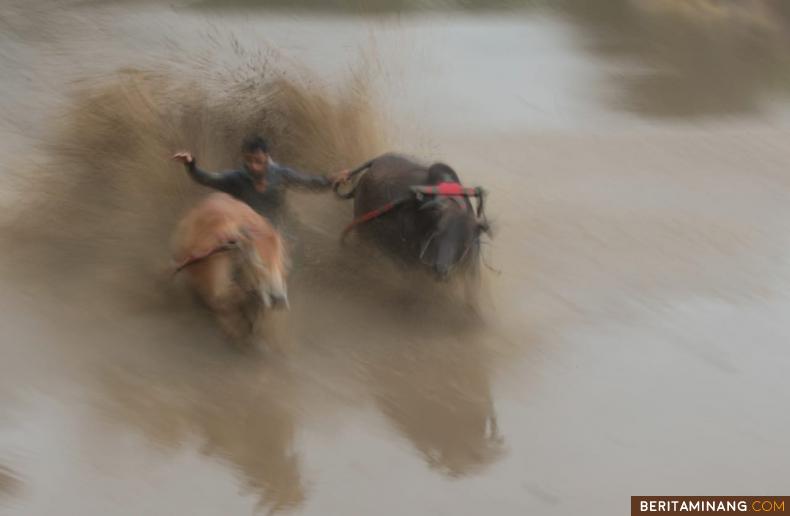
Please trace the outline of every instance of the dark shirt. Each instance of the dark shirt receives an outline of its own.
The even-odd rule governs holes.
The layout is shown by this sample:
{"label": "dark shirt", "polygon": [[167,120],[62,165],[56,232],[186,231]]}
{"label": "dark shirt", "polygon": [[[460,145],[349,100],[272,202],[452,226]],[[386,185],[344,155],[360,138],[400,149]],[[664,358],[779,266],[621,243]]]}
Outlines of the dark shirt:
{"label": "dark shirt", "polygon": [[229,194],[247,204],[257,212],[266,217],[276,224],[280,225],[286,189],[293,186],[317,190],[323,190],[331,187],[331,181],[325,177],[303,173],[278,164],[270,160],[264,177],[265,187],[261,192],[256,188],[254,178],[246,169],[233,170],[220,173],[209,173],[198,168],[194,160],[186,166],[191,177],[197,182],[201,184]]}

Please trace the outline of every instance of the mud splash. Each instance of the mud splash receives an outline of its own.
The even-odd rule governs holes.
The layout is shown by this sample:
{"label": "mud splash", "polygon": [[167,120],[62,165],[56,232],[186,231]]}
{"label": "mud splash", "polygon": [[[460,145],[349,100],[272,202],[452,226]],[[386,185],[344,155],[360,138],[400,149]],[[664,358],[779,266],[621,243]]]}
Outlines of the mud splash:
{"label": "mud splash", "polygon": [[[53,137],[42,142],[48,162],[37,170],[23,172],[31,181],[20,216],[13,225],[15,238],[46,238],[52,245],[40,254],[75,267],[118,267],[152,271],[158,263],[177,216],[203,192],[167,159],[175,149],[190,148],[208,169],[220,169],[239,162],[238,142],[248,133],[264,134],[272,141],[273,155],[283,162],[324,173],[364,159],[386,148],[361,73],[351,78],[340,95],[328,95],[323,87],[289,75],[265,63],[242,71],[228,72],[233,77],[212,77],[206,82],[200,74],[184,79],[161,71],[123,70],[112,76],[92,79],[93,85],[79,89],[66,113],[59,120]],[[221,91],[213,90],[210,84],[223,84]]]}
{"label": "mud splash", "polygon": [[236,163],[240,139],[253,132],[270,139],[276,160],[321,173],[351,166],[388,149],[390,130],[369,89],[370,72],[363,63],[334,94],[304,71],[287,71],[264,59],[220,77],[211,72],[184,77],[161,70],[123,70],[109,76],[94,77],[74,94],[51,135],[40,143],[46,163],[21,175],[25,200],[2,237],[15,245],[3,261],[8,283],[35,300],[37,314],[57,329],[59,344],[48,351],[68,363],[79,362],[79,381],[92,393],[90,402],[101,415],[103,431],[132,430],[156,447],[175,451],[197,445],[202,455],[228,465],[262,510],[279,511],[302,506],[309,490],[298,448],[298,430],[306,415],[327,411],[313,400],[324,397],[329,383],[341,401],[352,392],[365,394],[432,468],[451,478],[476,473],[503,455],[503,441],[498,432],[489,380],[490,363],[481,320],[456,311],[450,294],[425,292],[421,278],[397,270],[382,257],[354,246],[343,250],[336,241],[351,208],[329,195],[291,194],[291,224],[285,229],[294,247],[295,268],[290,284],[292,311],[271,323],[276,327],[277,349],[287,354],[271,354],[270,346],[243,353],[228,347],[207,315],[169,278],[168,243],[178,217],[206,192],[168,159],[175,150],[189,147],[207,169],[220,169]]}

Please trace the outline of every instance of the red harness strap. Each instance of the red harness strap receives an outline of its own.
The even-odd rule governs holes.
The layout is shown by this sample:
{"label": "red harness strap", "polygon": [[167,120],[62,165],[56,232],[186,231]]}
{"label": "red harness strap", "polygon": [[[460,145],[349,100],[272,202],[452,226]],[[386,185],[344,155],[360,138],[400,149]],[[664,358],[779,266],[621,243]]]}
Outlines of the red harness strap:
{"label": "red harness strap", "polygon": [[207,252],[199,255],[191,255],[186,258],[176,265],[173,275],[187,267],[218,253],[231,250],[237,247],[237,243],[235,241],[231,241],[214,248]]}
{"label": "red harness strap", "polygon": [[413,191],[419,194],[441,196],[457,196],[476,197],[480,195],[480,192],[478,188],[471,188],[465,187],[458,183],[452,182],[444,182],[434,186],[416,186],[412,187]]}

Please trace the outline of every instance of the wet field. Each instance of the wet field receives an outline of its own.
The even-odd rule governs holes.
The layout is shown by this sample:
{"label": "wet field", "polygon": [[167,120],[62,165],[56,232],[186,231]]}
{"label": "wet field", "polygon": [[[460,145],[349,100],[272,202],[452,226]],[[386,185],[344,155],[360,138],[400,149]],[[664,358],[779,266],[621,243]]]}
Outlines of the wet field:
{"label": "wet field", "polygon": [[[790,85],[790,13],[781,1],[569,0],[562,2],[471,2],[463,9],[451,2],[307,2],[298,7],[250,2],[9,2],[0,7],[0,243],[0,514],[453,514],[625,514],[633,494],[781,494],[788,484],[790,294],[790,202],[788,96]],[[467,184],[486,186],[494,236],[485,247],[486,269],[479,310],[470,313],[452,289],[396,267],[357,243],[337,244],[351,207],[327,194],[291,194],[288,234],[294,255],[289,312],[271,318],[271,341],[244,353],[227,344],[211,319],[167,273],[170,234],[180,214],[206,193],[167,158],[177,149],[191,148],[209,170],[237,165],[239,140],[251,130],[268,135],[276,160],[321,173],[352,167],[383,151],[396,150],[452,164]]]}

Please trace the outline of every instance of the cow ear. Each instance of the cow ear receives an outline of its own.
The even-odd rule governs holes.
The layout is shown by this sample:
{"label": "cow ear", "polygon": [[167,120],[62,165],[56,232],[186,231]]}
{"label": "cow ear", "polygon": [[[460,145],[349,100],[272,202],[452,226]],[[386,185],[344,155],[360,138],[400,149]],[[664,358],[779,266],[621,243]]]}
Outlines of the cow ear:
{"label": "cow ear", "polygon": [[421,211],[434,209],[439,207],[440,205],[439,199],[434,198],[432,199],[422,203],[419,207],[420,212]]}
{"label": "cow ear", "polygon": [[447,181],[459,183],[461,182],[456,172],[449,166],[443,163],[433,163],[428,169],[428,180],[430,184],[438,184]]}

